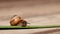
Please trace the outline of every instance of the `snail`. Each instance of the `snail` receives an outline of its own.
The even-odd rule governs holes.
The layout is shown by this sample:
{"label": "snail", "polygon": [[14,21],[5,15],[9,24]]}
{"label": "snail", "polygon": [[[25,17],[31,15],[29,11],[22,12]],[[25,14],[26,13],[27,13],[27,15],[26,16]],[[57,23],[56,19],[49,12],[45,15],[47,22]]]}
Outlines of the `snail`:
{"label": "snail", "polygon": [[15,15],[11,18],[10,23],[10,25],[13,26],[19,26],[26,27],[27,25],[27,21],[26,21],[20,18],[22,17]]}

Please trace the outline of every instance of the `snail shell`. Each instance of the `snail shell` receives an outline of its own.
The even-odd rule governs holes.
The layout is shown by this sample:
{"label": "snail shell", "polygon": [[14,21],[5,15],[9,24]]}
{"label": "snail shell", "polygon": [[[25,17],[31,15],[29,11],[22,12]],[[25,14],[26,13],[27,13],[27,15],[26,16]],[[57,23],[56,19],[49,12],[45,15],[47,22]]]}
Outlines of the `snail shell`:
{"label": "snail shell", "polygon": [[18,17],[14,18],[13,17],[10,21],[10,25],[13,26],[23,26],[23,27],[27,26],[27,22],[24,20],[22,20]]}

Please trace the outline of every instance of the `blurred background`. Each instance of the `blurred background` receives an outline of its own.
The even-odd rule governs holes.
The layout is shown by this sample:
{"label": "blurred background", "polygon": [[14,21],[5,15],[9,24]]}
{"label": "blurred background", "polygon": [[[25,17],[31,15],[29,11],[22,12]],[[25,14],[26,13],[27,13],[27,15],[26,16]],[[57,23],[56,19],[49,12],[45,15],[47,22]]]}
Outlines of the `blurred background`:
{"label": "blurred background", "polygon": [[[30,27],[32,24],[33,26],[45,26],[45,25],[48,26],[48,25],[60,25],[60,0],[0,0],[0,25],[10,25],[9,22],[10,19],[13,15],[18,15],[21,16],[22,18],[25,19],[27,22],[32,23],[30,24]],[[11,34],[16,32],[17,33],[18,32],[18,34],[22,33],[23,34],[22,32],[24,32],[24,34],[26,33],[27,34],[27,31],[28,31],[28,33],[32,32],[33,33],[33,32],[38,32],[39,31],[41,32],[41,31],[46,31],[47,29],[33,29],[33,30],[31,29],[31,30],[29,30],[27,29],[27,31],[26,30],[15,30],[15,31],[13,30],[11,31],[10,29],[9,31],[5,31],[5,30],[1,31],[1,33],[4,32],[3,34],[6,34],[6,32],[9,32],[7,34],[11,33]],[[52,31],[53,29],[59,29],[59,28],[52,28]],[[50,28],[48,28],[48,32],[50,30]],[[12,32],[12,31],[14,31]],[[41,30],[41,31],[40,30]],[[42,33],[43,34],[43,33]],[[47,34],[47,33],[46,33]],[[52,34],[52,33],[51,33]],[[58,33],[57,34],[58,34]]]}
{"label": "blurred background", "polygon": [[[33,23],[30,25],[53,25],[57,24],[55,25],[59,24],[60,25],[59,21],[60,23],[60,0],[0,0],[0,22],[3,22],[1,23],[0,24],[0,25],[9,25],[9,21],[12,16],[15,15],[15,14],[20,16],[24,19],[30,23]],[[3,23],[4,23],[5,24],[3,24]]]}

